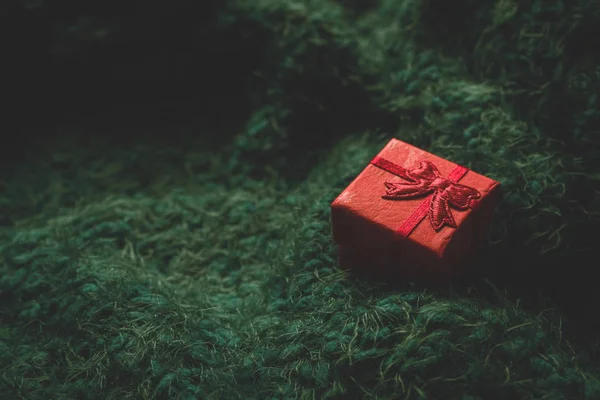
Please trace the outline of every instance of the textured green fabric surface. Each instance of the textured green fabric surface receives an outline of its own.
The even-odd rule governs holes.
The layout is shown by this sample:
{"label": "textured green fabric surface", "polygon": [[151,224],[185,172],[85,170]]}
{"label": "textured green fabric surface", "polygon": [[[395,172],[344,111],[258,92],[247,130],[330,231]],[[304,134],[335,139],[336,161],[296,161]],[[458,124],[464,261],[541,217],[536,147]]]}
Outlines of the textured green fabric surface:
{"label": "textured green fabric surface", "polygon": [[[151,2],[137,13],[113,2],[72,5],[72,13],[60,14],[53,2],[23,2],[5,23],[26,39],[26,51],[14,45],[7,60],[16,70],[22,60],[37,60],[44,74],[22,79],[39,94],[19,104],[28,136],[17,145],[4,144],[0,186],[0,399],[245,399],[312,398],[427,399],[600,399],[596,269],[600,195],[600,109],[600,54],[588,43],[600,33],[599,1],[456,1],[383,0],[376,2],[317,0],[267,0],[216,2],[211,12],[188,11],[189,1],[177,0],[167,11]],[[392,136],[401,139],[502,182],[503,198],[472,274],[438,288],[403,282],[383,282],[339,271],[329,221],[331,202]],[[42,82],[65,86],[57,92],[38,86]],[[84,77],[89,86],[71,89]],[[133,89],[133,77],[147,80]]]}

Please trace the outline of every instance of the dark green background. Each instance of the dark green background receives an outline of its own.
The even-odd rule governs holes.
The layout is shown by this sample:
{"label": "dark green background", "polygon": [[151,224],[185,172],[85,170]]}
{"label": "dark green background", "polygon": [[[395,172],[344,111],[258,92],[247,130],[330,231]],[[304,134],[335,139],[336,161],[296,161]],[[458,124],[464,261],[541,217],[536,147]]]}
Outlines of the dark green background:
{"label": "dark green background", "polygon": [[[400,0],[360,1],[307,0],[203,1],[5,1],[0,6],[0,48],[4,72],[0,188],[0,399],[268,398],[489,399],[600,399],[598,345],[600,322],[596,276],[600,209],[600,54],[593,45],[600,35],[600,1],[468,1]],[[340,272],[330,231],[329,204],[391,137],[401,139],[502,182],[504,196],[472,274],[440,287],[401,282],[387,283]]]}

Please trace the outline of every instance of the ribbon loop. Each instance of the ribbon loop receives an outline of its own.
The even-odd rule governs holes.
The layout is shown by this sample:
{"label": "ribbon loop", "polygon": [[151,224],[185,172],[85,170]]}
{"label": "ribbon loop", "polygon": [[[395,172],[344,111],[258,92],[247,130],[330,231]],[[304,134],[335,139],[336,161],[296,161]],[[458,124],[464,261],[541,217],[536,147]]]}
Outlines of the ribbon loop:
{"label": "ribbon loop", "polygon": [[381,197],[387,200],[405,200],[428,196],[417,210],[408,218],[398,230],[398,234],[404,237],[408,236],[421,221],[428,215],[433,229],[438,233],[445,225],[456,228],[456,224],[451,211],[451,207],[464,211],[470,208],[472,200],[479,199],[481,195],[478,190],[457,182],[469,171],[465,168],[459,165],[446,177],[442,176],[436,166],[430,161],[421,161],[418,168],[406,169],[380,157],[375,157],[370,163],[403,179],[407,182],[383,182],[387,192]]}

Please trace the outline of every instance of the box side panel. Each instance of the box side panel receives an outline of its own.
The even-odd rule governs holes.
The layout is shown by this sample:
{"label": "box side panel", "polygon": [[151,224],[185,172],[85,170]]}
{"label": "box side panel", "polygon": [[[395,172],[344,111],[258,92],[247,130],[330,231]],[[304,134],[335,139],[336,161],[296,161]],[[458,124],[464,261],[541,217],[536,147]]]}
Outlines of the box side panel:
{"label": "box side panel", "polygon": [[377,224],[342,204],[334,202],[331,207],[331,217],[332,229],[334,241],[340,245],[350,248],[355,247],[367,252],[381,251],[389,251],[394,241],[393,233],[382,226]]}

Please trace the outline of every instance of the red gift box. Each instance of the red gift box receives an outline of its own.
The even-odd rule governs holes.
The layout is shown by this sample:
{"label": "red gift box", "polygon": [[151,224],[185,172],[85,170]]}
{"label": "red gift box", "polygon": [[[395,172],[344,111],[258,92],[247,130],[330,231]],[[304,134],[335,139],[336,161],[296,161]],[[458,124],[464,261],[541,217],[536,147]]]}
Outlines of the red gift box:
{"label": "red gift box", "polygon": [[345,269],[368,268],[370,272],[397,273],[411,279],[427,279],[446,278],[463,271],[486,237],[486,232],[499,196],[500,183],[482,175],[393,138],[347,188],[331,203],[333,236],[340,249],[340,265]]}

